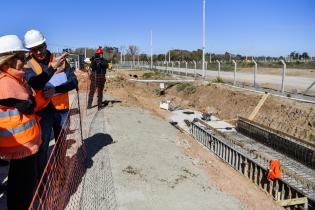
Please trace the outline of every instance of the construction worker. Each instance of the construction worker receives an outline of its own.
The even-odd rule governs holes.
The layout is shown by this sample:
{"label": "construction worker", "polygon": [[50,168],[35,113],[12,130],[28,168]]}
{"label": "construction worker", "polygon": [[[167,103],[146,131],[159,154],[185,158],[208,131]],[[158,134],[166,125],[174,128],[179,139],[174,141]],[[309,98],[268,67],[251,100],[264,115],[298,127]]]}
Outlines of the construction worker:
{"label": "construction worker", "polygon": [[26,53],[28,50],[24,48],[21,40],[16,35],[8,35],[0,37],[0,125],[0,158],[11,159],[8,175],[7,202],[8,210],[26,210],[30,206],[37,181],[37,170],[36,172],[37,160],[36,154],[41,144],[40,126],[36,119],[34,112],[35,104],[35,100],[23,78],[24,76],[23,66],[26,60]]}
{"label": "construction worker", "polygon": [[46,40],[41,32],[36,30],[31,30],[25,33],[24,40],[25,46],[30,49],[31,58],[24,67],[25,78],[30,87],[35,90],[36,94],[35,96],[37,104],[36,109],[35,107],[36,113],[40,118],[40,122],[42,133],[42,137],[43,143],[40,148],[38,155],[38,173],[41,178],[41,176],[47,163],[48,155],[48,151],[49,143],[51,136],[53,125],[58,119],[56,119],[56,110],[54,106],[51,102],[51,98],[52,98],[56,91],[54,87],[46,85],[56,71],[63,63],[68,54],[66,53],[61,56],[61,57],[54,59],[54,55],[47,50]]}
{"label": "construction worker", "polygon": [[102,47],[99,47],[96,51],[95,56],[94,56],[90,59],[91,61],[91,70],[88,71],[90,78],[91,82],[90,85],[90,89],[87,108],[91,108],[92,106],[93,99],[96,88],[97,88],[98,99],[97,103],[99,111],[102,108],[103,92],[106,80],[106,71],[108,67],[108,63],[107,62],[103,57],[103,52]]}

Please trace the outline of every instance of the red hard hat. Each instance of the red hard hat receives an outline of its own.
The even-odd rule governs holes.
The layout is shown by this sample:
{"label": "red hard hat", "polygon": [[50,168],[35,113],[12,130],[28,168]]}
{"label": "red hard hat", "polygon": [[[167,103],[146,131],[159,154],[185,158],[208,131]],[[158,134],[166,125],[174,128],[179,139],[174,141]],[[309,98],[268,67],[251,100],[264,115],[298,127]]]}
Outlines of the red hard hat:
{"label": "red hard hat", "polygon": [[102,48],[98,48],[96,51],[97,54],[103,54],[103,52]]}

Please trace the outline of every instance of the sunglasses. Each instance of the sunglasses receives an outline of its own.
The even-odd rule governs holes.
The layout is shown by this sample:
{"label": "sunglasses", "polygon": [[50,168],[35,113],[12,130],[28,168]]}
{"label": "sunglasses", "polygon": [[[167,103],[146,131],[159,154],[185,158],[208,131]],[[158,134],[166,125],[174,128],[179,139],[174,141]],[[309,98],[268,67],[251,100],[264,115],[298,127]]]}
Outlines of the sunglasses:
{"label": "sunglasses", "polygon": [[39,52],[43,53],[45,51],[46,47],[46,45],[41,45],[41,46],[34,48],[32,48],[31,47],[30,52],[35,53],[39,51]]}
{"label": "sunglasses", "polygon": [[22,61],[22,62],[26,62],[30,57],[29,54],[19,53],[17,54],[15,54],[14,58],[15,58]]}

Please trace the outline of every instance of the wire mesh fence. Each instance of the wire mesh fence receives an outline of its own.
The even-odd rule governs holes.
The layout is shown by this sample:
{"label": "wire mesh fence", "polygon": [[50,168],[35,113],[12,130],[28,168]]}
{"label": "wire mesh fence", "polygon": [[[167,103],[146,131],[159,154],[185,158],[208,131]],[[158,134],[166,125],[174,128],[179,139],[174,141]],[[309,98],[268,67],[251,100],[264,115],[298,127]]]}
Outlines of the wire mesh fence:
{"label": "wire mesh fence", "polygon": [[81,197],[80,189],[82,184],[81,184],[85,171],[86,148],[83,142],[83,136],[81,122],[81,117],[79,101],[79,93],[74,97],[72,103],[67,119],[59,136],[52,147],[49,159],[34,195],[32,202],[29,208],[30,210],[41,209],[79,209]]}

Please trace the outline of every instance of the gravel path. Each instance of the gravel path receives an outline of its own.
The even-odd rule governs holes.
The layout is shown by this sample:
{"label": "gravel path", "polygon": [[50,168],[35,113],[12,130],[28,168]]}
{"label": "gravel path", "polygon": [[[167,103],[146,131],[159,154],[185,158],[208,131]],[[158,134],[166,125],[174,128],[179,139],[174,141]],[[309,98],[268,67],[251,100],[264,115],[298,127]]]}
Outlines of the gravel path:
{"label": "gravel path", "polygon": [[90,166],[87,170],[85,178],[82,203],[82,209],[133,209],[137,210],[144,209],[196,209],[200,210],[205,209],[242,209],[237,200],[231,196],[217,190],[210,182],[206,172],[201,169],[193,163],[192,159],[185,155],[180,146],[181,140],[178,135],[178,131],[166,122],[141,109],[128,107],[121,105],[115,104],[114,107],[108,107],[97,113],[95,118],[92,122],[91,131],[91,135],[98,135],[98,140],[88,145],[88,149],[89,153],[93,153]]}

